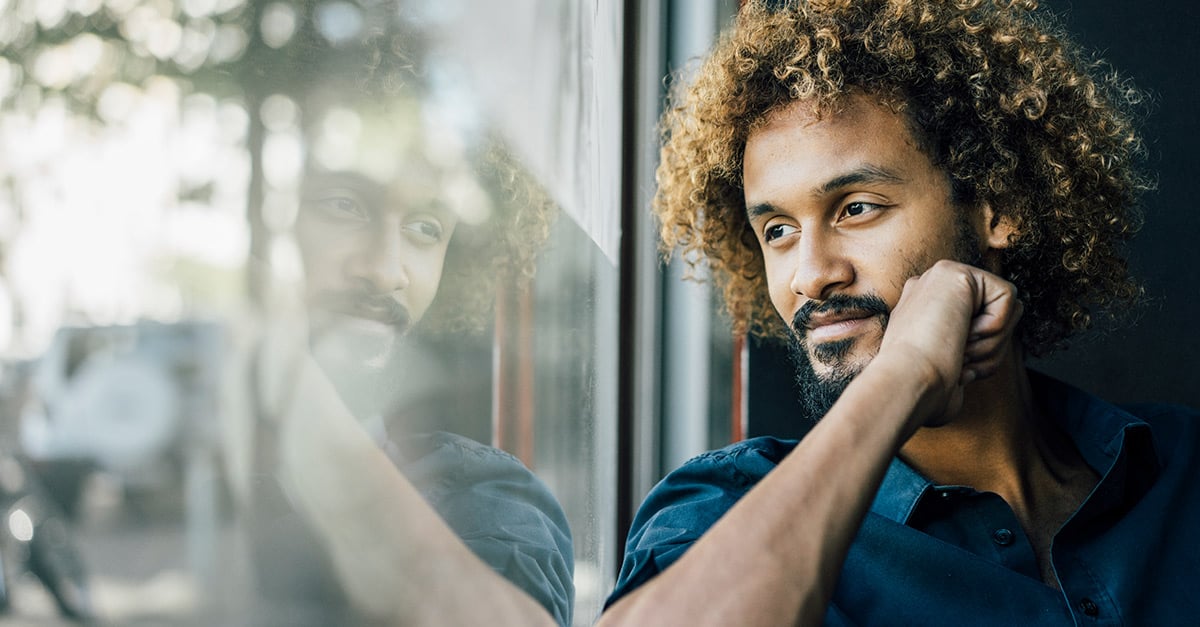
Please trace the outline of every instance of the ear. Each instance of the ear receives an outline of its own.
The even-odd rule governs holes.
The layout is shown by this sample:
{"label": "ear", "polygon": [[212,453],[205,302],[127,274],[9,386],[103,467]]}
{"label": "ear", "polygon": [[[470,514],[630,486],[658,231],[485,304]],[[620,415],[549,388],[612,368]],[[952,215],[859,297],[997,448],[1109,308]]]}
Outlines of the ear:
{"label": "ear", "polygon": [[1014,222],[1009,216],[997,214],[989,204],[985,203],[981,208],[980,215],[979,232],[981,236],[981,241],[990,249],[996,250],[1008,248],[1013,240],[1019,235],[1019,230]]}

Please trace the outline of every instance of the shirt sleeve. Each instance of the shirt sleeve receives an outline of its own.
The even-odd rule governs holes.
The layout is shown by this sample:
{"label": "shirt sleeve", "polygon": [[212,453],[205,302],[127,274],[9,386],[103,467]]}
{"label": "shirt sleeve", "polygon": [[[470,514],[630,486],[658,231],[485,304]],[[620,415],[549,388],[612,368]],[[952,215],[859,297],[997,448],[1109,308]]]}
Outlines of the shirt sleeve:
{"label": "shirt sleeve", "polygon": [[461,437],[442,433],[431,436],[429,453],[401,466],[404,473],[469,549],[498,573],[535,599],[562,625],[570,624],[574,600],[572,540],[564,512],[547,487],[517,459],[506,453]]}
{"label": "shirt sleeve", "polygon": [[758,481],[773,468],[785,451],[774,451],[782,445],[788,451],[794,443],[751,441],[696,457],[671,473],[652,489],[636,514],[627,540],[625,556],[614,590],[605,603],[605,609],[673,564]]}

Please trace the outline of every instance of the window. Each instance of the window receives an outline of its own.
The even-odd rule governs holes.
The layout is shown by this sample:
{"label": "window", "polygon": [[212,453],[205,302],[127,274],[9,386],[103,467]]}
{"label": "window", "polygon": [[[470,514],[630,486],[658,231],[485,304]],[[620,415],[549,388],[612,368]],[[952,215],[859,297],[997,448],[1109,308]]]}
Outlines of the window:
{"label": "window", "polygon": [[[386,533],[413,523],[369,524],[390,501],[368,456],[343,456],[366,440],[485,566],[508,576],[559,618],[590,625],[615,577],[619,275],[621,223],[623,18],[621,3],[368,1],[251,2],[244,0],[134,2],[9,3],[0,33],[0,137],[5,149],[0,349],[5,357],[3,484],[8,524],[0,555],[13,579],[0,588],[15,615],[94,614],[114,622],[245,616],[302,625],[371,614],[389,600],[371,586],[394,575],[368,562],[394,548]],[[517,579],[541,568],[551,583]]]}

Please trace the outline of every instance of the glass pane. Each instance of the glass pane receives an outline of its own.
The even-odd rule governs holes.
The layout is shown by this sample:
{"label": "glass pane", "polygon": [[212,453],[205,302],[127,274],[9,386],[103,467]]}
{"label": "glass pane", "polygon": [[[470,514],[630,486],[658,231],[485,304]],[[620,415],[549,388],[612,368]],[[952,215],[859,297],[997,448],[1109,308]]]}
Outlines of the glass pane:
{"label": "glass pane", "polygon": [[620,3],[315,0],[296,2],[201,0],[40,2],[0,0],[0,155],[0,357],[0,500],[0,605],[10,617],[47,621],[88,614],[115,624],[400,624],[424,612],[474,611],[499,622],[498,598],[517,599],[515,612],[542,612],[562,623],[591,624],[613,577],[620,90]]}

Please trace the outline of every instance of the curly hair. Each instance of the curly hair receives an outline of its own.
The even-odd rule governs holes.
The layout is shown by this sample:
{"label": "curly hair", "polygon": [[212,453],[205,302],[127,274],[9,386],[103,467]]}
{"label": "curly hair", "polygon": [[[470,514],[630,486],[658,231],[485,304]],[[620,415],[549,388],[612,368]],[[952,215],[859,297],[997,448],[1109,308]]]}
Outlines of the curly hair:
{"label": "curly hair", "polygon": [[[417,327],[424,334],[438,336],[482,330],[486,326],[499,289],[522,289],[533,278],[535,263],[559,210],[556,204],[495,133],[483,131],[467,133],[459,129],[458,138],[465,145],[463,166],[486,195],[490,213],[482,224],[459,223],[449,243],[436,297]],[[361,7],[370,25],[351,42],[326,42],[312,26],[311,18],[304,23],[303,39],[283,64],[291,69],[290,87],[313,113],[327,106],[360,105],[393,117],[416,118],[431,103],[427,34],[406,22],[394,2],[367,2]]]}
{"label": "curly hair", "polygon": [[662,249],[668,255],[678,250],[693,270],[706,264],[722,294],[735,331],[780,338],[787,330],[769,300],[761,250],[748,224],[742,182],[742,162],[747,138],[771,113],[797,100],[812,103],[818,113],[831,112],[849,92],[866,92],[905,116],[918,146],[949,178],[953,202],[960,207],[989,205],[1018,231],[1001,255],[1002,272],[1017,286],[1026,307],[1018,336],[1025,349],[1037,356],[1061,347],[1070,335],[1091,325],[1094,313],[1135,302],[1142,291],[1127,270],[1122,248],[1141,223],[1136,198],[1151,182],[1137,169],[1145,149],[1133,123],[1142,95],[1099,62],[1089,60],[1031,0],[813,0],[778,4],[752,0],[742,9],[732,30],[724,34],[691,83],[680,83],[660,123],[663,140],[654,208],[661,225]]}
{"label": "curly hair", "polygon": [[536,261],[558,211],[556,204],[502,143],[493,138],[487,138],[484,151],[474,159],[475,173],[492,200],[493,212],[489,220],[479,225],[460,224],[448,245],[442,279],[436,297],[420,326],[424,332],[440,335],[479,330],[485,326],[499,289],[522,289],[533,279]]}

